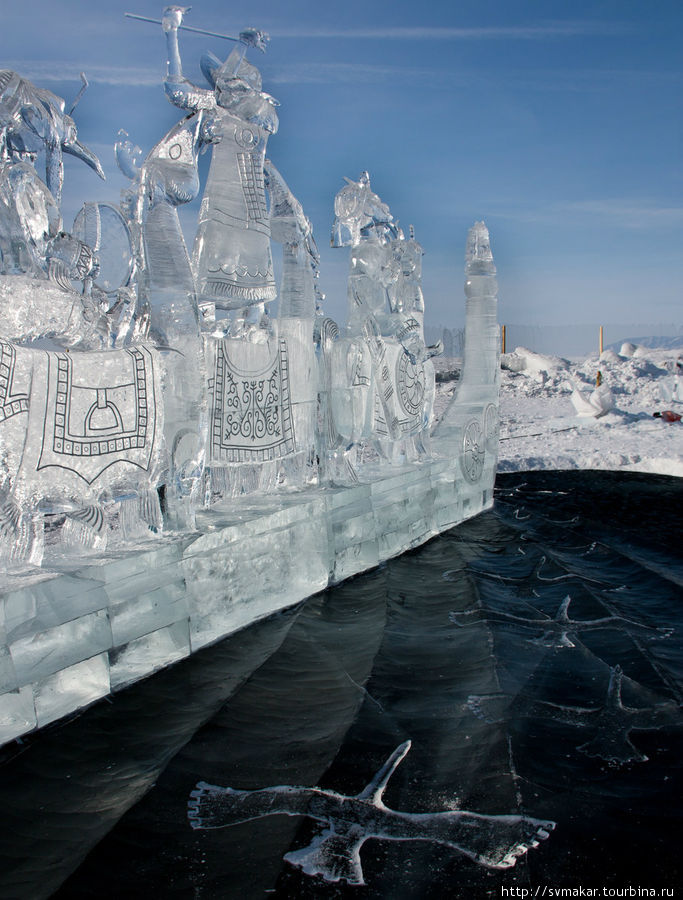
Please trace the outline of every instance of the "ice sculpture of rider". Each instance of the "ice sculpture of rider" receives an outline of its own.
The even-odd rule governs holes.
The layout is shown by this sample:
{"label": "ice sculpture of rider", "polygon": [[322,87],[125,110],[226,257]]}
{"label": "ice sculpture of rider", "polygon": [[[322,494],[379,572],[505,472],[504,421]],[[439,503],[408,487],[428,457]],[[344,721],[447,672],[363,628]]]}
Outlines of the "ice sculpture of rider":
{"label": "ice sculpture of rider", "polygon": [[[332,378],[331,409],[338,435],[352,444],[361,445],[369,439],[377,445],[382,455],[396,461],[429,454],[425,445],[431,419],[434,390],[434,371],[429,359],[442,351],[442,346],[425,347],[423,324],[424,305],[420,283],[422,249],[412,234],[407,242],[386,204],[371,190],[369,173],[363,171],[357,183],[349,179],[335,199],[335,221],[332,233],[332,247],[351,247],[348,286],[348,317],[345,338],[332,349]],[[343,374],[344,368],[351,373],[350,386]]]}
{"label": "ice sculpture of rider", "polygon": [[231,332],[234,337],[245,324],[256,325],[248,330],[256,340],[267,302],[275,299],[276,291],[270,243],[270,231],[264,181],[264,163],[268,136],[278,130],[277,101],[261,91],[262,82],[259,70],[244,58],[248,46],[264,51],[269,36],[252,28],[242,32],[238,44],[223,63],[208,51],[201,58],[201,68],[211,88],[199,88],[182,76],[177,34],[185,9],[174,6],[166,8],[162,22],[169,48],[168,72],[165,81],[166,94],[174,105],[189,112],[205,110],[202,141],[213,144],[212,160],[201,206],[192,260],[196,279],[198,302],[207,325],[212,325],[216,311],[226,311],[233,319]]}

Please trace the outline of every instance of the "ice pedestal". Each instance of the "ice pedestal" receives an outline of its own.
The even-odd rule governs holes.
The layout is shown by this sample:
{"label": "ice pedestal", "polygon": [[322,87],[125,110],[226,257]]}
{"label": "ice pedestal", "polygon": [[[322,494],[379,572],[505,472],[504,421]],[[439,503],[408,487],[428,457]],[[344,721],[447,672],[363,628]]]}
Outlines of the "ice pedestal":
{"label": "ice pedestal", "polygon": [[391,472],[368,473],[366,482],[353,486],[302,491],[283,496],[264,497],[239,505],[227,501],[197,515],[198,532],[93,560],[86,565],[62,564],[60,569],[6,577],[0,600],[0,739],[8,741],[82,707],[253,622],[418,545],[492,503],[492,479],[465,485],[458,460],[443,458]]}
{"label": "ice pedestal", "polygon": [[[75,710],[258,619],[403,552],[490,505],[496,457],[498,369],[495,268],[484,223],[470,230],[466,259],[467,351],[458,396],[431,439],[435,375],[431,360],[443,347],[425,345],[420,244],[404,233],[364,172],[336,194],[333,244],[349,248],[348,322],[340,327],[322,313],[323,295],[317,286],[319,259],[310,221],[277,169],[265,158],[266,144],[278,129],[277,102],[262,90],[261,74],[245,55],[248,47],[265,50],[266,34],[247,28],[224,63],[206,53],[200,65],[209,87],[195,86],[183,76],[177,35],[187,9],[170,5],[161,18],[167,45],[166,96],[184,115],[145,156],[121,132],[114,154],[128,182],[119,204],[85,203],[70,233],[61,230],[62,151],[73,154],[102,175],[97,158],[79,142],[63,100],[8,71],[0,72],[0,106],[5,113],[0,143],[0,300],[6,300],[0,316],[0,564],[6,573],[0,593],[0,735],[6,740]],[[199,155],[212,148],[191,263],[177,211],[202,191]],[[277,323],[270,320],[265,304],[276,297],[270,238],[282,245],[282,281]],[[31,162],[45,153],[45,183]]]}
{"label": "ice pedestal", "polygon": [[[456,398],[432,433],[431,455],[410,464],[392,465],[385,459],[358,467],[358,483],[341,486],[322,484],[296,490],[229,498],[196,512],[196,531],[161,535],[153,541],[91,557],[87,563],[66,559],[6,576],[0,596],[0,741],[10,740],[80,708],[274,612],[293,605],[315,593],[415,547],[492,505],[497,452],[498,394],[498,333],[496,321],[495,270],[486,255],[488,233],[478,224],[468,264],[467,351]],[[293,404],[292,415],[304,435],[312,413],[313,358],[297,373],[299,405]],[[310,322],[288,321],[280,324],[290,343],[306,343]],[[267,345],[253,345],[252,354],[269,353]]]}

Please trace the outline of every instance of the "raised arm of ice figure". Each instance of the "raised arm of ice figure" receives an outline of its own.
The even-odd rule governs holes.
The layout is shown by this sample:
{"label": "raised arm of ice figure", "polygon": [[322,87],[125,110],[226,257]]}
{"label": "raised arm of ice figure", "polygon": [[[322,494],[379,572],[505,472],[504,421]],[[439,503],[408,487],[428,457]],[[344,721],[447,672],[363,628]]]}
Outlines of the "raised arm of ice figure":
{"label": "raised arm of ice figure", "polygon": [[162,26],[163,30],[166,35],[167,45],[166,79],[173,78],[179,80],[182,78],[182,68],[179,50],[177,32],[179,27],[182,23],[183,16],[191,7],[169,6],[164,9],[162,20]]}
{"label": "raised arm of ice figure", "polygon": [[164,9],[162,20],[162,27],[166,36],[167,53],[166,74],[164,81],[165,93],[172,104],[182,109],[197,111],[201,109],[214,109],[217,104],[214,90],[199,88],[183,77],[181,60],[178,39],[178,30],[182,25],[183,15],[192,7],[169,6]]}
{"label": "raised arm of ice figure", "polygon": [[[195,111],[202,109],[213,109],[219,106],[231,109],[240,105],[242,92],[260,92],[261,82],[259,72],[244,59],[248,48],[253,47],[265,52],[269,37],[267,33],[254,28],[248,28],[239,33],[239,38],[182,25],[184,15],[191,7],[170,6],[165,8],[161,24],[166,35],[167,49],[167,68],[164,84],[168,99],[179,108]],[[208,90],[197,87],[183,76],[178,40],[178,29],[193,31],[236,42],[238,46],[231,52],[224,64],[210,52],[204,52],[200,62],[201,71],[211,86]],[[259,99],[269,101],[272,106],[277,104],[267,95],[261,95]],[[236,114],[251,121],[256,120],[237,111]],[[276,131],[276,126],[268,129],[272,132]]]}

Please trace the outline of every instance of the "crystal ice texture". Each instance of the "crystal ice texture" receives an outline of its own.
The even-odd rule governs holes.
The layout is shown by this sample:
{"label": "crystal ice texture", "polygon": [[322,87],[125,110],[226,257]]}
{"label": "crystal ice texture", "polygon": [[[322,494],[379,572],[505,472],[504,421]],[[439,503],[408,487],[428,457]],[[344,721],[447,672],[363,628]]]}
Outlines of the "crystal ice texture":
{"label": "crystal ice texture", "polygon": [[538,617],[528,617],[497,610],[487,610],[481,607],[450,613],[450,621],[459,627],[464,627],[480,622],[500,623],[513,625],[524,630],[541,631],[541,635],[531,641],[540,646],[557,649],[575,647],[576,636],[586,632],[620,626],[622,630],[649,639],[664,639],[670,637],[671,629],[663,627],[652,627],[618,615],[610,615],[588,620],[577,620],[568,616],[571,597],[567,595],[561,603],[554,618],[539,613]]}
{"label": "crystal ice texture", "polygon": [[[347,463],[352,469],[362,457],[364,447],[371,444],[382,459],[412,459],[428,455],[427,444],[434,396],[435,372],[429,358],[442,350],[441,346],[426,347],[424,339],[424,305],[421,287],[421,249],[411,231],[409,241],[394,222],[388,206],[371,189],[369,173],[363,171],[357,183],[347,179],[347,184],[336,196],[332,243],[336,247],[350,246],[350,267],[348,283],[348,318],[344,335],[327,350],[330,388],[330,412],[335,445],[346,447]],[[354,450],[353,459],[348,455],[351,446]]]}
{"label": "crystal ice texture", "polygon": [[249,43],[265,51],[266,35],[251,30],[243,33],[240,43],[222,63],[210,53],[202,58],[202,69],[211,89],[198,88],[183,77],[178,46],[178,32],[185,10],[180,7],[168,7],[164,12],[163,27],[168,41],[168,68],[165,80],[166,93],[173,104],[201,119],[199,141],[213,146],[211,164],[202,202],[193,256],[200,305],[210,315],[211,309],[240,310],[254,305],[263,309],[263,304],[277,297],[271,256],[269,219],[265,188],[264,162],[267,140],[278,129],[277,101],[263,91],[259,70],[246,60],[245,52]]}
{"label": "crystal ice texture", "polygon": [[[265,49],[268,35],[251,28],[242,32],[224,62],[208,52],[200,60],[207,87],[195,86],[183,74],[178,35],[187,9],[171,5],[160,19],[167,47],[166,96],[184,115],[146,154],[122,131],[114,147],[118,167],[128,180],[119,204],[86,201],[68,232],[61,219],[62,153],[73,154],[102,176],[99,160],[78,140],[72,106],[7,69],[0,73],[0,561],[8,566],[38,565],[149,539],[159,531],[192,531],[198,511],[242,497],[368,484],[411,464],[458,458],[466,483],[458,487],[461,516],[469,489],[481,509],[484,454],[495,468],[497,425],[497,335],[495,323],[495,273],[485,225],[478,222],[468,238],[467,279],[468,345],[456,404],[439,425],[445,441],[432,445],[435,374],[431,359],[442,347],[425,345],[421,244],[397,225],[387,204],[372,190],[368,172],[348,181],[334,200],[333,245],[350,249],[347,323],[342,327],[323,313],[318,251],[309,218],[266,152],[267,140],[278,131],[277,102],[262,90],[261,74],[246,57],[248,48]],[[193,248],[188,252],[177,209],[203,193]],[[282,276],[275,318],[267,305],[277,297],[270,240],[282,246]],[[373,517],[382,529],[383,488],[373,487]],[[212,158],[206,184],[200,184],[198,156],[208,148]],[[442,512],[416,516],[428,532]]]}
{"label": "crystal ice texture", "polygon": [[[183,76],[179,38],[187,8],[171,6],[159,21],[167,49],[166,96],[180,111],[177,122],[144,153],[124,131],[114,145],[116,161],[127,181],[119,203],[87,201],[68,230],[61,218],[62,154],[71,153],[101,175],[98,159],[78,140],[72,114],[87,81],[68,110],[63,100],[9,71],[0,71],[0,571],[0,743],[77,709],[256,620],[394,557],[491,505],[497,455],[499,356],[495,274],[486,227],[479,222],[469,234],[466,261],[466,362],[452,402],[435,427],[433,356],[443,348],[425,346],[421,247],[411,229],[405,236],[365,172],[342,188],[334,202],[333,244],[349,248],[348,322],[341,326],[323,311],[319,256],[310,221],[281,173],[266,155],[267,140],[277,132],[276,101],[265,92],[247,50],[265,50],[267,35],[254,29],[243,30],[224,62],[207,52],[199,63],[208,85],[199,88]],[[194,245],[188,248],[179,222],[178,207],[202,196]],[[282,275],[276,312],[272,241],[279,245]],[[204,149],[211,153],[210,174],[203,185],[197,158]]]}
{"label": "crystal ice texture", "polygon": [[[675,700],[667,700],[636,708],[624,705],[622,698],[622,686],[624,675],[622,668],[618,665],[610,669],[610,675],[604,704],[586,707],[564,705],[536,699],[515,698],[502,694],[480,695],[470,695],[467,704],[472,713],[489,724],[500,723],[510,712],[516,716],[544,718],[574,727],[591,729],[594,733],[590,740],[576,747],[579,751],[591,757],[596,757],[618,765],[636,761],[646,762],[648,757],[639,751],[630,740],[631,730],[649,731],[683,724],[683,714],[679,705]],[[636,687],[641,687],[635,682],[630,682]]]}
{"label": "crystal ice texture", "polygon": [[319,832],[307,847],[287,853],[285,859],[308,875],[320,877],[329,883],[343,881],[355,885],[366,885],[360,855],[361,846],[369,839],[396,841],[413,840],[440,844],[458,852],[487,868],[504,869],[514,866],[517,859],[549,837],[556,823],[518,815],[487,815],[461,810],[414,813],[393,810],[384,804],[383,795],[391,777],[410,750],[411,741],[407,741],[397,747],[366,787],[358,795],[350,796],[317,787],[279,786],[249,791],[224,788],[200,782],[192,793],[188,805],[188,818],[192,827],[198,829],[220,828],[271,815],[306,816],[320,823]]}

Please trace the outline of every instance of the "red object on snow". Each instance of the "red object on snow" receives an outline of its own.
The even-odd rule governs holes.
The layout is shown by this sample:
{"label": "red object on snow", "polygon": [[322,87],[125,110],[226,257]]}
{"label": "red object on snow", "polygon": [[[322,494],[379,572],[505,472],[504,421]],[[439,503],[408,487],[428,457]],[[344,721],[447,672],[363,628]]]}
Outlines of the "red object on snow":
{"label": "red object on snow", "polygon": [[681,415],[671,410],[665,410],[660,413],[652,414],[656,417],[661,418],[665,421],[669,423],[680,422],[682,418]]}

